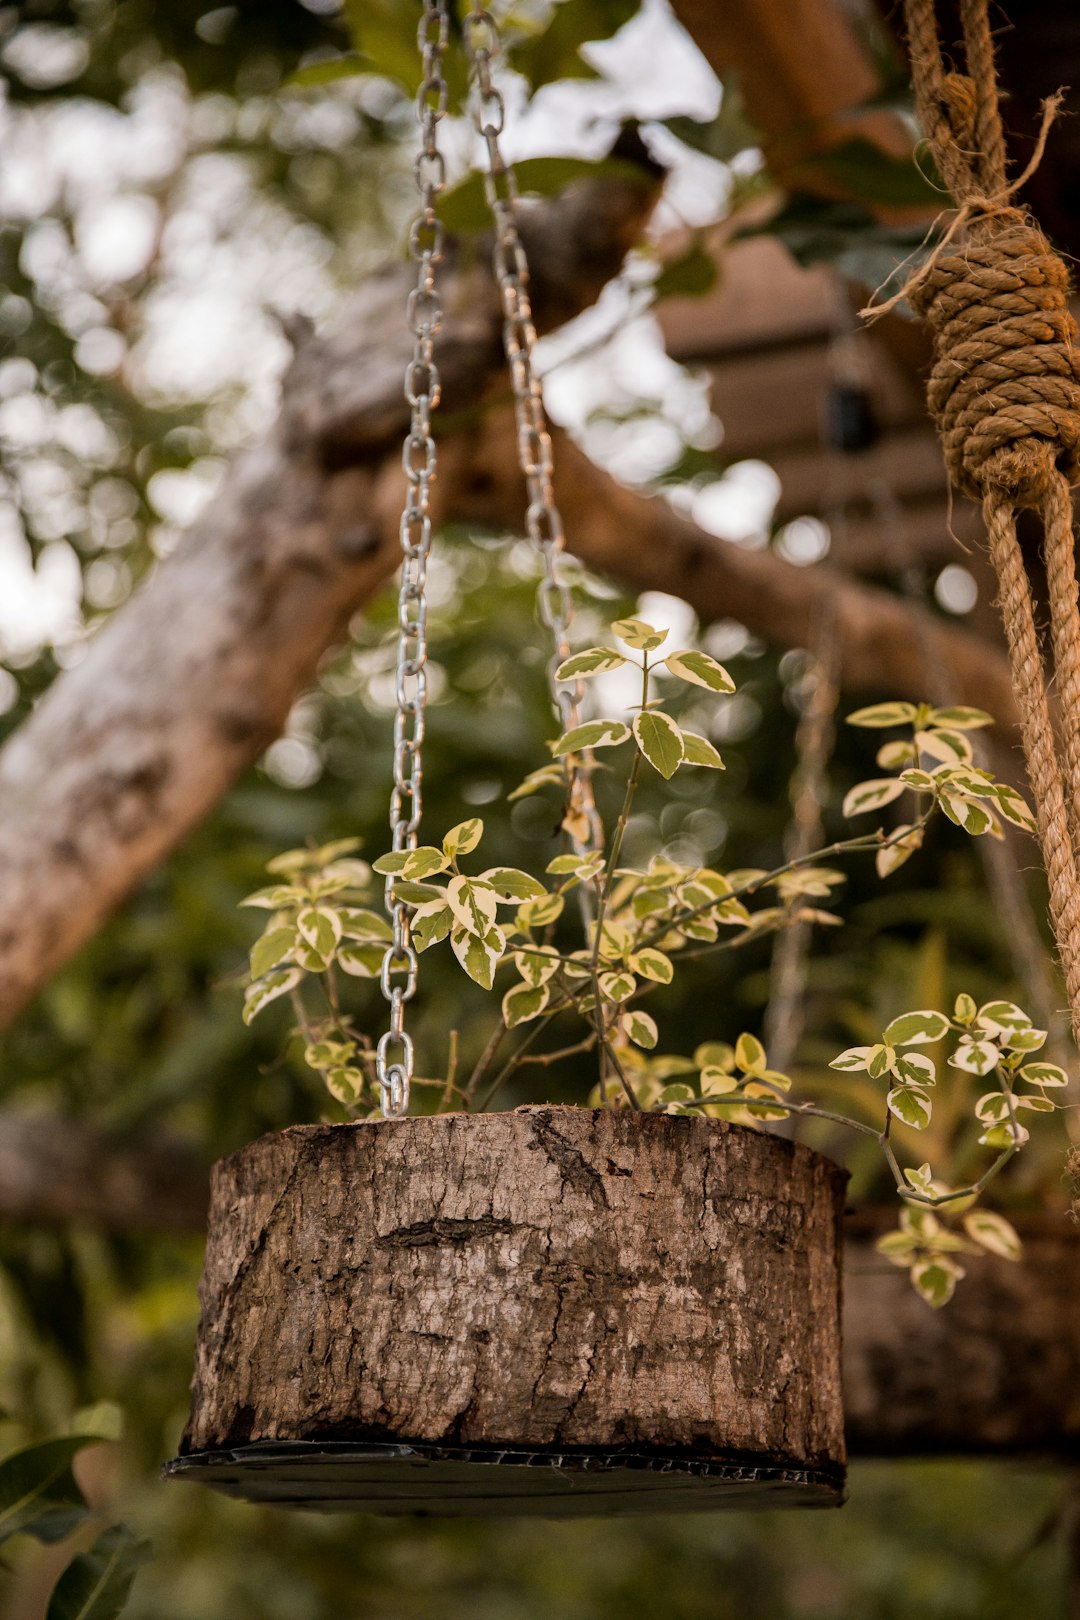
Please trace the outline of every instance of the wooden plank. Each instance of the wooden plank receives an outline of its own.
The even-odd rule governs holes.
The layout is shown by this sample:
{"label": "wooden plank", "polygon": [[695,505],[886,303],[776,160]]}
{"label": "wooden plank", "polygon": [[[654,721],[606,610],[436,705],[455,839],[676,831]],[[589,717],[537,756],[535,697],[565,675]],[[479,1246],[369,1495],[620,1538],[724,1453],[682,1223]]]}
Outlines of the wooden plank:
{"label": "wooden plank", "polygon": [[701,298],[669,298],[660,304],[656,313],[668,353],[676,360],[690,364],[717,361],[742,351],[781,346],[788,342],[826,341],[835,329],[843,305],[834,274],[824,266],[803,270],[777,239],[764,235],[729,245],[718,232],[713,245],[720,276],[714,289]]}
{"label": "wooden plank", "polygon": [[781,492],[776,515],[778,523],[803,514],[819,514],[842,502],[865,511],[872,509],[871,486],[878,483],[897,500],[946,499],[947,487],[942,451],[934,435],[924,425],[893,433],[876,445],[854,456],[813,446],[778,452],[770,460],[781,482]]}
{"label": "wooden plank", "polygon": [[[708,368],[711,379],[711,405],[724,431],[719,453],[729,461],[753,456],[771,462],[782,452],[799,450],[825,455],[821,441],[823,411],[836,374],[826,346],[814,342],[743,353]],[[879,357],[865,380],[874,416],[883,435],[897,429],[918,429],[932,440],[934,435],[922,404],[886,357]]]}

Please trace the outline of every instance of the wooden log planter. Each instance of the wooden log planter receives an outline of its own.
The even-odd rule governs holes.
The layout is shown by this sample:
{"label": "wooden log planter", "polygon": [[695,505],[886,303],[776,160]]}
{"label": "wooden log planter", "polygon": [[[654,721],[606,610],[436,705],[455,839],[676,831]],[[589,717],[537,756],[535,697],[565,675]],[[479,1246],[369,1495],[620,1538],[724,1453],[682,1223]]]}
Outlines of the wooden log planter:
{"label": "wooden log planter", "polygon": [[714,1120],[539,1106],[500,1114],[293,1128],[264,1138],[219,1163],[214,1174],[191,1422],[167,1477],[192,1479],[250,1501],[392,1513],[572,1515],[762,1505],[839,1505],[845,1463],[840,1375],[840,1230],[845,1174],[832,1162],[800,1145]]}

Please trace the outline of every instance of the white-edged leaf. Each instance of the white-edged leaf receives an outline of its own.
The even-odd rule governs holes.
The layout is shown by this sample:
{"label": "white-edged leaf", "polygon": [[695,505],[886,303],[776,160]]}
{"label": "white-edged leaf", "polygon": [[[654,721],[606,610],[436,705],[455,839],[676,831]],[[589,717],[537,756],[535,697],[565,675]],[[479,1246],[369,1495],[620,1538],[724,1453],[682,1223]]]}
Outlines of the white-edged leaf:
{"label": "white-edged leaf", "polygon": [[898,1055],[895,1066],[895,1073],[899,1081],[925,1087],[936,1083],[936,1071],[934,1062],[927,1054],[918,1052],[906,1052]]}
{"label": "white-edged leaf", "polygon": [[924,1129],[930,1124],[932,1109],[931,1101],[921,1090],[909,1085],[893,1087],[887,1094],[887,1104],[891,1113],[903,1123],[914,1129]]}
{"label": "white-edged leaf", "polygon": [[946,1256],[937,1256],[914,1264],[911,1271],[911,1280],[917,1292],[934,1308],[941,1308],[951,1299],[957,1283],[965,1274],[962,1268]]}
{"label": "white-edged leaf", "polygon": [[708,1066],[702,1069],[700,1077],[701,1096],[712,1096],[727,1095],[737,1090],[739,1085],[738,1079],[728,1071],[718,1067]]}
{"label": "white-edged leaf", "polygon": [[871,1079],[877,1079],[882,1077],[886,1074],[894,1072],[896,1061],[896,1049],[882,1041],[871,1048],[867,1064],[867,1071]]}
{"label": "white-edged leaf", "polygon": [[380,940],[388,942],[392,939],[393,932],[390,924],[384,916],[369,909],[349,907],[342,907],[339,911],[342,933],[343,937],[347,939]]}
{"label": "white-edged leaf", "polygon": [[499,900],[504,902],[521,901],[539,898],[547,892],[541,882],[530,874],[515,868],[503,867],[494,867],[480,874],[480,880],[489,885],[495,892]]}
{"label": "white-edged leaf", "polygon": [[248,988],[244,996],[243,1018],[244,1024],[250,1024],[260,1011],[271,1002],[286,994],[298,984],[303,976],[300,967],[294,966],[274,969]]}
{"label": "white-edged leaf", "polygon": [[1030,1029],[1033,1025],[1030,1015],[1016,1004],[1000,999],[985,1003],[978,1010],[977,1016],[979,1027],[995,1035],[999,1033],[1006,1035],[1017,1031]]}
{"label": "white-edged leaf", "polygon": [[343,971],[353,977],[374,979],[380,975],[385,955],[385,947],[377,943],[348,942],[340,946],[336,956],[336,961]]}
{"label": "white-edged leaf", "polygon": [[847,724],[863,728],[879,729],[914,722],[918,712],[914,704],[903,701],[894,701],[868,706],[855,711],[847,716]]}
{"label": "white-edged leaf", "polygon": [[544,927],[558,918],[564,907],[563,895],[556,893],[546,893],[540,897],[526,901],[518,907],[516,918],[519,925],[526,929]]}
{"label": "white-edged leaf", "polygon": [[624,655],[612,648],[594,647],[575,654],[563,661],[558,667],[555,673],[558,681],[568,681],[593,677],[616,669],[624,665],[627,661]]}
{"label": "white-edged leaf", "polygon": [[754,1075],[760,1075],[766,1070],[767,1058],[765,1049],[760,1041],[753,1035],[743,1032],[736,1040],[734,1051],[735,1062],[742,1071]]}
{"label": "white-edged leaf", "polygon": [[439,885],[422,883],[411,880],[398,880],[393,883],[393,899],[407,902],[413,906],[422,906],[434,901],[445,902],[445,888]]}
{"label": "white-edged leaf", "polygon": [[410,921],[410,933],[411,941],[417,951],[422,952],[446,938],[450,932],[453,924],[453,913],[451,907],[441,899],[429,902],[413,911]]}
{"label": "white-edged leaf", "polygon": [[922,847],[924,839],[924,830],[920,825],[906,824],[895,829],[885,844],[876,852],[875,865],[878,876],[884,878],[896,871],[917,851]]}
{"label": "white-edged leaf", "polygon": [[1007,784],[994,783],[994,798],[998,811],[1009,822],[1026,831],[1034,833],[1038,830],[1034,814],[1024,798],[1018,791]]}
{"label": "white-edged leaf", "polygon": [[1024,1030],[1015,1030],[1009,1033],[1006,1038],[1006,1044],[1011,1052],[1027,1053],[1039,1050],[1046,1042],[1048,1031],[1033,1028]]}
{"label": "white-edged leaf", "polygon": [[943,1014],[931,1009],[920,1009],[905,1013],[892,1020],[883,1033],[883,1040],[894,1046],[922,1045],[938,1041],[949,1032],[949,1021]]}
{"label": "white-edged leaf", "polygon": [[703,767],[722,770],[726,768],[722,757],[710,741],[696,733],[683,730],[681,734],[683,743],[683,765]]}
{"label": "white-edged leaf", "polygon": [[342,936],[342,926],[340,917],[336,911],[325,907],[307,907],[298,912],[297,927],[300,937],[323,958],[330,959]]}
{"label": "white-edged leaf", "polygon": [[992,1072],[1000,1060],[1000,1049],[992,1042],[988,1040],[971,1041],[964,1037],[955,1051],[948,1061],[950,1066],[965,1072],[982,1076]]}
{"label": "white-edged leaf", "polygon": [[933,710],[929,722],[935,726],[943,726],[949,729],[962,730],[976,729],[994,724],[993,717],[984,710],[968,706],[952,706]]}
{"label": "white-edged leaf", "polygon": [[729,694],[735,691],[735,683],[723,666],[704,652],[696,650],[684,650],[669,654],[662,662],[669,672],[684,681],[717,693]]}
{"label": "white-edged leaf", "polygon": [[250,968],[253,979],[258,979],[280,963],[287,957],[296,945],[298,936],[297,929],[292,926],[284,926],[270,930],[259,938],[250,951]]}
{"label": "white-edged leaf", "polygon": [[307,891],[298,887],[287,885],[274,885],[251,893],[238,902],[241,907],[252,907],[271,910],[279,910],[302,902],[306,897]]}
{"label": "white-edged leaf", "polygon": [[656,1023],[649,1014],[637,1009],[632,1009],[623,1014],[622,1027],[628,1039],[638,1046],[647,1049],[654,1049],[658,1041],[658,1031]]}
{"label": "white-edged leaf", "polygon": [[892,770],[917,764],[917,753],[913,743],[902,740],[895,740],[883,744],[876,753],[875,760],[880,767]]}
{"label": "white-edged leaf", "polygon": [[558,970],[560,963],[557,953],[545,947],[537,947],[517,950],[514,954],[513,960],[526,983],[533,987],[545,984]]}
{"label": "white-edged leaf", "polygon": [[981,836],[991,831],[994,825],[992,816],[982,805],[946,788],[939,793],[939,801],[947,817],[972,836]]}
{"label": "white-edged leaf", "polygon": [[971,743],[962,731],[936,729],[927,731],[917,731],[915,735],[915,745],[921,754],[926,754],[944,764],[961,763],[970,763],[973,759],[973,751]]}
{"label": "white-edged leaf", "polygon": [[991,1253],[1012,1261],[1017,1261],[1021,1258],[1022,1246],[1016,1231],[1002,1215],[987,1210],[974,1210],[963,1218],[964,1229],[972,1240]]}
{"label": "white-edged leaf", "polygon": [[635,618],[629,618],[613,623],[611,627],[613,633],[628,645],[637,650],[650,651],[661,645],[668,635],[667,630],[659,630],[642,620]]}
{"label": "white-edged leaf", "polygon": [[487,991],[493,987],[494,972],[505,948],[505,940],[500,930],[494,928],[483,938],[462,928],[451,930],[451,943],[455,955],[469,977]]}
{"label": "white-edged leaf", "polygon": [[609,1002],[620,1003],[627,1001],[635,992],[637,984],[633,974],[623,971],[602,973],[598,980],[601,993]]}
{"label": "white-edged leaf", "polygon": [[1049,1088],[1063,1087],[1069,1085],[1069,1075],[1065,1069],[1055,1064],[1040,1061],[1022,1066],[1019,1071],[1020,1077],[1031,1084]]}
{"label": "white-edged leaf", "polygon": [[671,779],[683,758],[684,748],[682,735],[676,724],[663,711],[645,710],[636,715],[633,724],[633,733],[642,754],[664,779]]}
{"label": "white-edged leaf", "polygon": [[421,846],[413,850],[394,851],[378,858],[373,864],[374,871],[384,875],[394,875],[412,879],[421,879],[446,870],[449,863],[442,850],[431,846]]}
{"label": "white-edged leaf", "polygon": [[936,793],[939,786],[937,779],[932,775],[918,767],[912,767],[901,772],[900,779],[907,786],[920,793]]}
{"label": "white-edged leaf", "polygon": [[536,793],[545,787],[555,785],[565,788],[566,778],[564,768],[556,762],[541,767],[529,773],[518,786],[507,795],[507,802],[514,802]]}
{"label": "white-edged leaf", "polygon": [[929,1194],[933,1189],[933,1179],[932,1170],[929,1162],[924,1162],[921,1166],[914,1168],[905,1168],[903,1174],[910,1187],[917,1191]]}
{"label": "white-edged leaf", "polygon": [[469,853],[479,844],[484,831],[484,821],[478,817],[472,817],[456,825],[447,833],[442,842],[443,853],[449,858]]}
{"label": "white-edged leaf", "polygon": [[494,891],[479,882],[463,876],[454,876],[447,886],[446,899],[457,923],[471,933],[483,938],[495,924],[497,908],[497,897]]}
{"label": "white-edged leaf", "polygon": [[842,814],[847,817],[873,811],[900,797],[906,790],[906,784],[898,778],[892,777],[881,779],[872,779],[859,783],[846,794],[842,806]]}
{"label": "white-edged leaf", "polygon": [[977,1014],[977,1006],[973,998],[967,992],[961,992],[956,998],[954,1006],[954,1016],[959,1023],[969,1025],[973,1022]]}
{"label": "white-edged leaf", "polygon": [[847,1049],[830,1062],[829,1066],[834,1069],[845,1071],[868,1071],[870,1057],[875,1048],[868,1046],[858,1046]]}
{"label": "white-edged leaf", "polygon": [[322,1078],[332,1096],[346,1107],[352,1107],[358,1099],[363,1087],[364,1075],[362,1070],[345,1065],[322,1070]]}
{"label": "white-edged leaf", "polygon": [[1030,1133],[1016,1121],[1006,1121],[990,1126],[979,1138],[979,1143],[1000,1150],[1009,1147],[1019,1148],[1029,1140]]}
{"label": "white-edged leaf", "polygon": [[874,1246],[876,1251],[886,1257],[893,1265],[908,1269],[918,1253],[918,1245],[911,1235],[903,1231],[892,1231],[877,1239]]}
{"label": "white-edged leaf", "polygon": [[630,730],[624,723],[616,720],[600,719],[571,728],[550,745],[553,753],[560,756],[570,753],[577,753],[592,749],[617,746],[630,738]]}
{"label": "white-edged leaf", "polygon": [[632,936],[628,928],[613,918],[605,918],[601,931],[599,955],[606,960],[619,960],[628,955],[632,947]]}
{"label": "white-edged leaf", "polygon": [[672,981],[674,970],[670,958],[658,949],[647,947],[631,954],[629,961],[630,968],[642,977],[661,984],[667,984]]}
{"label": "white-edged leaf", "polygon": [[547,1008],[550,998],[550,989],[546,984],[532,985],[524,983],[512,987],[503,997],[502,1006],[503,1017],[509,1030],[541,1015]]}
{"label": "white-edged leaf", "polygon": [[975,1116],[983,1125],[998,1124],[1011,1118],[1010,1099],[1003,1093],[998,1091],[985,1094],[979,1098],[974,1107]]}

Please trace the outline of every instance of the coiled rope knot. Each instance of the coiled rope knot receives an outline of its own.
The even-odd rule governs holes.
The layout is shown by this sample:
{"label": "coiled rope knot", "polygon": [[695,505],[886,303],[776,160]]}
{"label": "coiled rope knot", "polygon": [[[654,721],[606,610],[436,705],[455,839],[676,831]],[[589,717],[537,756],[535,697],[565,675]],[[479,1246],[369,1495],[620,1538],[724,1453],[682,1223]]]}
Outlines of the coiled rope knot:
{"label": "coiled rope knot", "polygon": [[935,360],[928,388],[928,403],[939,432],[954,487],[977,499],[998,491],[1017,506],[1039,506],[1045,497],[1050,473],[1056,468],[1071,484],[1080,482],[1080,350],[1076,347],[1077,327],[1068,308],[1069,277],[1063,262],[1025,212],[988,198],[968,199],[970,225],[963,247],[936,255],[907,297],[930,324],[935,337]]}

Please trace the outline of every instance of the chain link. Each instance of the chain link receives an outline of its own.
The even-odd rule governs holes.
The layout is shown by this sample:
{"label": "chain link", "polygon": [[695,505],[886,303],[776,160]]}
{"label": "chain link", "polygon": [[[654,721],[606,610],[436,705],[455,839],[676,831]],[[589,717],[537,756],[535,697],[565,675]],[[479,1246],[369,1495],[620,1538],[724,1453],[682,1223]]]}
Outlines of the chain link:
{"label": "chain link", "polygon": [[[422,747],[425,729],[427,636],[426,576],[432,536],[430,488],[436,473],[436,446],[431,431],[431,413],[439,405],[440,383],[433,345],[443,317],[434,270],[443,257],[444,232],[435,207],[445,183],[445,163],[438,146],[438,125],[448,109],[448,89],[442,70],[449,34],[448,0],[425,0],[417,35],[423,77],[415,101],[422,143],[413,167],[422,207],[409,232],[410,251],[417,264],[417,282],[407,301],[407,323],[415,339],[413,356],[405,371],[404,392],[412,418],[401,454],[408,490],[400,525],[402,567],[398,607],[398,642],[392,788],[389,814],[394,852],[416,848],[422,811]],[[393,896],[393,876],[387,878],[385,898],[394,933],[383,959],[380,984],[389,1006],[389,1027],[378,1041],[376,1069],[384,1118],[400,1117],[407,1112],[415,1059],[412,1039],[405,1028],[405,1005],[416,993],[417,955],[411,942],[409,906]]]}
{"label": "chain link", "polygon": [[[527,489],[526,530],[543,557],[545,572],[538,588],[538,612],[551,637],[553,650],[548,669],[553,706],[564,732],[580,723],[581,682],[559,683],[554,676],[559,664],[571,654],[569,633],[574,607],[561,564],[566,542],[562,519],[554,499],[552,446],[543,404],[542,386],[533,366],[537,338],[529,293],[529,269],[517,219],[518,194],[513,170],[504,159],[499,142],[505,121],[504,99],[492,77],[492,65],[501,50],[497,26],[489,11],[475,5],[465,18],[464,31],[472,75],[472,106],[474,125],[486,148],[485,192],[495,225],[493,263],[502,306],[504,346],[514,395],[518,454]],[[604,837],[591,786],[591,757],[587,755],[569,776],[570,807],[567,825],[574,848],[579,854],[603,847]],[[580,892],[584,902],[588,891],[582,884]]]}

